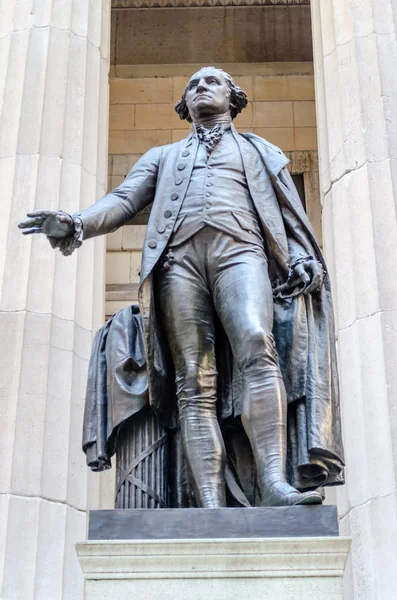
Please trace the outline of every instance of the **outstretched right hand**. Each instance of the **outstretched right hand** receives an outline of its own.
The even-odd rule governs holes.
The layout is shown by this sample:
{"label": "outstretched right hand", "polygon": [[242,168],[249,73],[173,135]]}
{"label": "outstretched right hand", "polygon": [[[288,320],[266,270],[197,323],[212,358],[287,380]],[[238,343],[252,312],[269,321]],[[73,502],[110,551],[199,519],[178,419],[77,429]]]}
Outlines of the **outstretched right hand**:
{"label": "outstretched right hand", "polygon": [[61,211],[40,210],[33,212],[27,214],[27,219],[19,223],[18,227],[23,230],[22,233],[26,235],[37,233],[43,233],[49,238],[63,239],[72,236],[75,230],[73,218],[68,214]]}

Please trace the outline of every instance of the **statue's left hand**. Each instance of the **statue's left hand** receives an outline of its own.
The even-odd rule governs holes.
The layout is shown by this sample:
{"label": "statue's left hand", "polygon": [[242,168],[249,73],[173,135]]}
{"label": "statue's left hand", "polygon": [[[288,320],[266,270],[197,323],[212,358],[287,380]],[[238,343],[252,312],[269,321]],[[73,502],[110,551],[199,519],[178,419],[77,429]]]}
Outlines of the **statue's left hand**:
{"label": "statue's left hand", "polygon": [[324,277],[324,271],[322,265],[318,261],[311,258],[308,258],[307,260],[300,262],[293,267],[291,279],[298,279],[304,284],[304,288],[301,291],[301,293],[308,294],[320,291],[321,289]]}
{"label": "statue's left hand", "polygon": [[322,265],[316,260],[310,257],[304,260],[300,259],[292,267],[290,276],[287,282],[276,287],[273,291],[275,297],[286,298],[296,296],[302,293],[307,294],[319,292],[322,286],[324,277],[324,270]]}

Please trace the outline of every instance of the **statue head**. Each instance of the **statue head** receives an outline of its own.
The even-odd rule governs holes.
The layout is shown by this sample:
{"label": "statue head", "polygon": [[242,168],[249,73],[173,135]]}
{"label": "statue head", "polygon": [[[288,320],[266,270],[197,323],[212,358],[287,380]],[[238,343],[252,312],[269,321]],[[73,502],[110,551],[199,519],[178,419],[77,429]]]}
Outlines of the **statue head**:
{"label": "statue head", "polygon": [[221,69],[210,66],[201,69],[191,77],[183,92],[181,99],[175,104],[175,110],[179,115],[181,119],[191,122],[204,118],[209,118],[221,114],[229,114],[232,120],[247,106],[248,101],[245,92],[238,86],[234,82],[231,76]]}

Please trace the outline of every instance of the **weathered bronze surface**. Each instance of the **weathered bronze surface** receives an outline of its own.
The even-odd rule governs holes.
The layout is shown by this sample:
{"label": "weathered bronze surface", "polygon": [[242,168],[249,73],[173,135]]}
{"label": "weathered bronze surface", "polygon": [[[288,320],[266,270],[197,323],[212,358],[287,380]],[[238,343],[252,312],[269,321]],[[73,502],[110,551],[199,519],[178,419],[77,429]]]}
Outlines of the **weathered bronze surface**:
{"label": "weathered bronze surface", "polygon": [[[91,363],[89,386],[95,378],[94,392],[88,394],[83,444],[92,468],[106,468],[117,445],[117,427],[146,406],[148,398],[161,426],[169,430],[167,471],[170,505],[215,508],[226,506],[283,506],[322,503],[317,487],[344,483],[343,460],[332,302],[328,273],[318,245],[287,168],[288,160],[280,150],[254,134],[238,134],[231,121],[248,104],[246,95],[225,72],[208,66],[193,75],[175,108],[181,118],[192,122],[191,134],[180,142],[151,149],[136,164],[122,184],[97,203],[77,215],[39,210],[19,225],[27,233],[45,233],[53,247],[68,255],[86,239],[116,230],[153,202],[143,250],[139,297],[141,317],[134,312],[100,331]],[[107,383],[108,397],[106,410],[98,382]],[[151,479],[156,486],[153,460],[145,485]],[[122,360],[115,360],[123,347],[127,349]],[[153,506],[151,499],[140,500],[142,506]],[[115,392],[108,384],[117,378]],[[134,331],[132,344],[127,331]],[[134,409],[128,408],[130,395]],[[138,506],[133,499],[128,506]]]}
{"label": "weathered bronze surface", "polygon": [[153,510],[98,510],[90,511],[89,519],[88,540],[143,539],[186,539],[288,537],[310,537],[339,536],[339,531],[337,510],[335,506],[326,506],[296,507],[264,507],[247,510],[243,508],[204,510],[206,509],[166,509],[161,511]]}

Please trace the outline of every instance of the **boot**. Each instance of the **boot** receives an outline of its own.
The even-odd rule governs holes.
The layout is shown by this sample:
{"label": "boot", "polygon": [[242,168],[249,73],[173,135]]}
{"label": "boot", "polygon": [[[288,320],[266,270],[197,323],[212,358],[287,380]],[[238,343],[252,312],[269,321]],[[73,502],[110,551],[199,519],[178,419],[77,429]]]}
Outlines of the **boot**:
{"label": "boot", "polygon": [[322,504],[322,498],[321,494],[315,491],[310,491],[301,493],[296,489],[285,481],[281,481],[262,487],[261,494],[261,506],[286,506],[299,505]]}
{"label": "boot", "polygon": [[257,471],[261,495],[261,506],[284,506],[314,504],[322,504],[322,497],[317,491],[310,491],[301,493],[287,482],[286,475],[286,457],[287,453],[286,434],[286,422],[287,404],[285,390],[281,376],[273,371],[260,373],[260,384],[255,387],[262,394],[247,394],[241,417],[243,425],[251,444]]}

